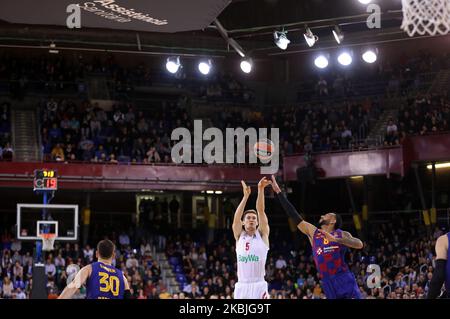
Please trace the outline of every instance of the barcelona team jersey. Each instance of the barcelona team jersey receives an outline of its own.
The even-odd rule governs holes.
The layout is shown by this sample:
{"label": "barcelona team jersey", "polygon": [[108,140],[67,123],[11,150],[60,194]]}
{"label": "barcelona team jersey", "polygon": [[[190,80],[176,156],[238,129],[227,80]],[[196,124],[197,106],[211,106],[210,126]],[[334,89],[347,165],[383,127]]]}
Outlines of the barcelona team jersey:
{"label": "barcelona team jersey", "polygon": [[[346,251],[347,247],[336,242],[329,242],[324,235],[322,235],[317,228],[313,236],[312,247],[313,257],[318,271],[319,273],[320,279],[324,279],[342,273],[348,272],[349,270],[347,265],[345,262],[344,255]],[[337,238],[342,238],[342,230],[338,229],[330,233]]]}
{"label": "barcelona team jersey", "polygon": [[87,281],[87,294],[86,299],[123,299],[125,288],[124,278],[121,270],[117,269],[110,265],[100,262],[95,262],[91,264],[92,268],[91,274]]}

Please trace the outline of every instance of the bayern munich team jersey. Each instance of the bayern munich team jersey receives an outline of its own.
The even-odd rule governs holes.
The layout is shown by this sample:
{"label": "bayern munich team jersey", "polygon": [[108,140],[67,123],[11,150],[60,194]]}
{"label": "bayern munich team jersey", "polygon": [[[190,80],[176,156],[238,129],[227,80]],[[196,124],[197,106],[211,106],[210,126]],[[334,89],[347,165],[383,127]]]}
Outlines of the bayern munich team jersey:
{"label": "bayern munich team jersey", "polygon": [[87,281],[87,289],[86,299],[123,299],[125,288],[124,278],[122,271],[110,265],[100,262],[95,262],[91,264],[92,268],[91,274]]}
{"label": "bayern munich team jersey", "polygon": [[[349,270],[344,257],[347,247],[336,242],[330,242],[316,229],[313,237],[312,246],[313,257],[321,279],[328,278],[337,274],[348,272]],[[342,230],[338,229],[330,233],[337,238],[342,238]]]}
{"label": "bayern munich team jersey", "polygon": [[255,235],[251,236],[244,231],[243,230],[236,244],[238,282],[243,282],[243,283],[264,281],[267,255],[269,248],[264,242],[259,231],[256,231]]}

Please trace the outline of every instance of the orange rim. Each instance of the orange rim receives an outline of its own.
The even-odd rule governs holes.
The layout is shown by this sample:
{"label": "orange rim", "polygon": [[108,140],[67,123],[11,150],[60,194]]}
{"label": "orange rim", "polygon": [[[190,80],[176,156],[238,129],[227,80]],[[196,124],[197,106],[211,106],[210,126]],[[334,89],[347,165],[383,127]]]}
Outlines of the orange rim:
{"label": "orange rim", "polygon": [[39,238],[40,237],[44,239],[50,239],[56,237],[56,234],[52,233],[41,233],[43,234],[39,234]]}

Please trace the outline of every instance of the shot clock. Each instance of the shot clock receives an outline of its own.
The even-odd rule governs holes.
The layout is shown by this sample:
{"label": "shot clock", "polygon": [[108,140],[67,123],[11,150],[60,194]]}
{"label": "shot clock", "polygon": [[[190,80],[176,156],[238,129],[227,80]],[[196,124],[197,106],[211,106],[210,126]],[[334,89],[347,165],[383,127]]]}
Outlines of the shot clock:
{"label": "shot clock", "polygon": [[39,169],[41,170],[35,170],[34,173],[34,180],[33,184],[34,188],[34,191],[56,191],[57,189],[57,172],[54,170]]}

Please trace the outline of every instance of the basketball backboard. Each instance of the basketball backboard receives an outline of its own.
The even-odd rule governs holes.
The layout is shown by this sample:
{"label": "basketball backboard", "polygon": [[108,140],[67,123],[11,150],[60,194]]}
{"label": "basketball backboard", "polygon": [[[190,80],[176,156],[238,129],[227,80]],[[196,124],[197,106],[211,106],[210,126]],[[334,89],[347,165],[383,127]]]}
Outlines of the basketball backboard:
{"label": "basketball backboard", "polygon": [[55,241],[74,241],[78,239],[78,205],[36,204],[17,204],[17,218],[16,223],[17,239],[22,240],[41,240],[39,234],[44,232],[57,234]]}

